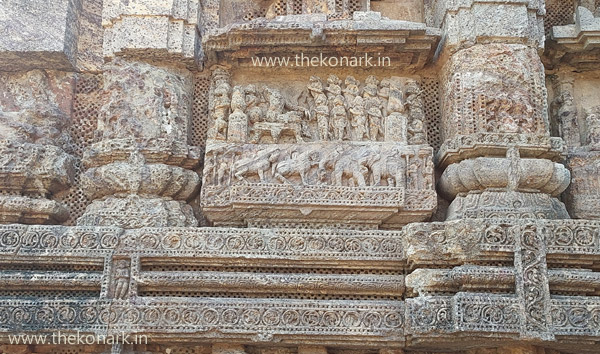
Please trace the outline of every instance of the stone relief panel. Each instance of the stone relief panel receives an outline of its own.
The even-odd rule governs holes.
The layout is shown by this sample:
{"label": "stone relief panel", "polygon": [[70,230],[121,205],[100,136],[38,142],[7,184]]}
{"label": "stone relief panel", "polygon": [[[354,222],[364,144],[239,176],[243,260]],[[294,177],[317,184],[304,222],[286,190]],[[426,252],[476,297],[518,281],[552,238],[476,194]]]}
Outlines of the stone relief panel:
{"label": "stone relief panel", "polygon": [[[248,218],[269,218],[284,217],[290,219],[341,220],[377,224],[403,209],[410,209],[406,198],[414,198],[415,219],[427,217],[429,208],[435,207],[435,194],[433,190],[433,167],[431,147],[411,146],[389,143],[317,143],[264,145],[217,143],[207,145],[202,196],[203,213],[217,223]],[[358,213],[358,206],[374,208],[370,213]],[[411,195],[408,191],[420,192],[421,196]],[[288,211],[281,210],[280,206],[287,206]],[[249,205],[256,205],[254,210],[248,209]],[[223,209],[234,209],[227,212]],[[266,210],[260,212],[259,207]]]}
{"label": "stone relief panel", "polygon": [[[375,227],[385,220],[392,226],[428,217],[435,206],[432,149],[426,145],[425,112],[420,82],[410,78],[390,77],[379,80],[371,74],[360,81],[350,74],[343,79],[332,73],[325,80],[318,76],[310,76],[308,84],[301,84],[294,90],[281,89],[277,85],[247,83],[233,84],[232,74],[225,67],[215,67],[212,73],[209,110],[212,125],[208,132],[201,204],[206,218],[220,225],[225,222],[235,225],[245,225],[250,219],[254,225],[264,225],[263,219],[303,222],[310,221],[320,225],[328,219],[333,225],[341,220]],[[360,216],[356,207],[369,206],[372,210]]]}
{"label": "stone relief panel", "polygon": [[223,68],[214,69],[209,112],[213,125],[208,134],[209,139],[240,143],[264,144],[269,143],[299,143],[321,141],[387,141],[415,145],[426,144],[425,117],[421,86],[417,80],[395,77],[380,79],[369,75],[362,84],[352,76],[347,76],[344,80],[332,74],[326,80],[316,76],[311,76],[306,90],[293,100],[277,89],[253,84],[231,86],[230,74]]}
{"label": "stone relief panel", "polygon": [[[515,134],[548,134],[548,120],[546,106],[546,91],[543,67],[534,49],[518,45],[495,45],[475,46],[458,52],[445,66],[444,73],[446,80],[442,90],[443,120],[442,126],[444,139],[450,139],[460,135],[467,135],[481,132]],[[466,58],[478,58],[470,60]]]}

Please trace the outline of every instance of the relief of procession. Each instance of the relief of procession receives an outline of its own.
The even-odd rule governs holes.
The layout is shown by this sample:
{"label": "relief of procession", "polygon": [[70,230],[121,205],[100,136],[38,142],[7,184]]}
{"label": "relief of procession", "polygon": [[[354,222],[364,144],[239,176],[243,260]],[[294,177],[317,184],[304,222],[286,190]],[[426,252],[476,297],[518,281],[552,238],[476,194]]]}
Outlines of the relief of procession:
{"label": "relief of procession", "polygon": [[396,144],[341,143],[330,149],[324,149],[317,144],[250,145],[234,145],[217,143],[207,147],[204,178],[204,185],[223,186],[247,183],[267,183],[297,185],[319,185],[355,187],[382,186],[412,189],[433,189],[433,176],[434,168],[430,148],[409,147]]}
{"label": "relief of procession", "polygon": [[352,76],[347,76],[344,81],[335,75],[330,75],[325,81],[315,76],[310,77],[306,90],[293,100],[288,98],[278,89],[250,84],[231,87],[229,71],[221,68],[213,70],[209,102],[209,117],[213,125],[208,132],[208,139],[239,143],[266,144],[297,143],[323,141],[384,141],[415,145],[426,144],[425,118],[420,86],[416,80],[395,77],[385,78],[380,81],[375,76],[368,76],[362,84]]}

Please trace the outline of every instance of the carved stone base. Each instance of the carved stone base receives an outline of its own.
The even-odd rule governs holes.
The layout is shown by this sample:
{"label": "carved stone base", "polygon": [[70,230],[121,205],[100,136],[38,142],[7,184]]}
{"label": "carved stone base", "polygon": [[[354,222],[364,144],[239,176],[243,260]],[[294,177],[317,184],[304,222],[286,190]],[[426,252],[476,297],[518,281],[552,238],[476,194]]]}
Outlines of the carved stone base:
{"label": "carved stone base", "polygon": [[78,219],[77,224],[87,226],[116,226],[124,228],[156,227],[179,226],[177,227],[192,226],[197,226],[197,221],[193,213],[192,207],[184,202],[158,198],[146,198],[133,195],[124,198],[110,197],[100,200],[93,201],[87,208],[83,216]]}
{"label": "carved stone base", "polygon": [[497,192],[485,191],[481,193],[473,193],[462,196],[458,196],[450,205],[447,213],[446,220],[452,220],[464,218],[492,218],[515,219],[568,219],[569,217],[564,204],[556,198],[546,194],[536,193],[506,192]]}

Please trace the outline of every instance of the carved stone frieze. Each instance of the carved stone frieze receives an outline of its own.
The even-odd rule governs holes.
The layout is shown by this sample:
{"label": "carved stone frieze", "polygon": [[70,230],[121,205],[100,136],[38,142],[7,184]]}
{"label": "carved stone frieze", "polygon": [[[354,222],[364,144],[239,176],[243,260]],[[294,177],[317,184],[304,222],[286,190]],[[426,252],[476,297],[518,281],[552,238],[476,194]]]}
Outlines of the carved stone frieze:
{"label": "carved stone frieze", "polygon": [[281,143],[299,143],[322,141],[383,141],[417,145],[426,144],[424,104],[420,85],[415,79],[395,77],[384,78],[380,81],[374,76],[368,76],[362,83],[350,75],[343,80],[335,75],[329,75],[326,80],[316,76],[311,76],[306,89],[302,91],[296,103],[279,89],[253,84],[231,86],[231,73],[222,67],[214,67],[212,75],[209,110],[212,126],[208,134],[209,139],[225,141],[232,143],[274,144]]}
{"label": "carved stone frieze", "polygon": [[[283,144],[272,145],[230,144],[213,142],[207,145],[202,196],[203,211],[208,218],[217,223],[245,223],[246,218],[260,218],[271,217],[304,220],[362,220],[366,224],[394,223],[405,223],[410,220],[421,220],[428,217],[435,206],[433,187],[433,170],[431,149],[423,146],[409,146],[390,143],[308,143],[299,145]],[[410,216],[403,220],[402,211],[406,204],[411,204]],[[406,193],[410,190],[419,192],[410,196],[415,199],[409,203],[405,201]],[[369,211],[362,210],[356,207],[368,207]],[[321,214],[327,210],[327,217]]]}

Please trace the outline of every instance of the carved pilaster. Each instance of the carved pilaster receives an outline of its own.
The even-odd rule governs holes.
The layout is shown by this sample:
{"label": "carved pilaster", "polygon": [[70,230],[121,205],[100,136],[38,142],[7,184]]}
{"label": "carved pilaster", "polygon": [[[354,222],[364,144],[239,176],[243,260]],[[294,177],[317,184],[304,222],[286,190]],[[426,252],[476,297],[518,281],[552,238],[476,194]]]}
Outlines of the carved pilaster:
{"label": "carved pilaster", "polygon": [[[543,1],[509,1],[502,4],[478,0],[454,1],[436,0],[432,9],[434,22],[445,31],[446,39],[440,61],[444,61],[442,72],[442,124],[441,131],[444,141],[436,157],[440,167],[445,170],[440,180],[440,189],[452,203],[448,209],[447,220],[468,217],[491,218],[569,218],[564,205],[556,198],[568,185],[570,176],[563,167],[552,162],[560,160],[565,151],[564,142],[559,138],[550,138],[544,68],[538,54],[539,48],[543,46],[542,18],[545,13]],[[524,187],[524,181],[540,181],[541,176],[547,177],[545,185]],[[563,126],[571,136],[577,130],[566,122]],[[494,175],[495,171],[502,171],[503,176]]]}
{"label": "carved pilaster", "polygon": [[527,338],[547,340],[554,340],[552,329],[550,294],[548,279],[548,273],[546,261],[546,245],[545,236],[547,232],[537,225],[525,225],[516,233],[515,256],[516,293],[523,311],[523,317],[524,321],[521,336]]}
{"label": "carved pilaster", "polygon": [[191,110],[192,76],[186,69],[163,68],[143,63],[116,60],[104,69],[104,89],[98,122],[97,141],[84,152],[83,161],[87,169],[82,178],[82,188],[93,201],[79,220],[78,225],[115,225],[127,228],[150,226],[193,226],[197,224],[191,208],[186,202],[196,195],[200,180],[195,170],[201,158],[200,148],[188,145]]}

